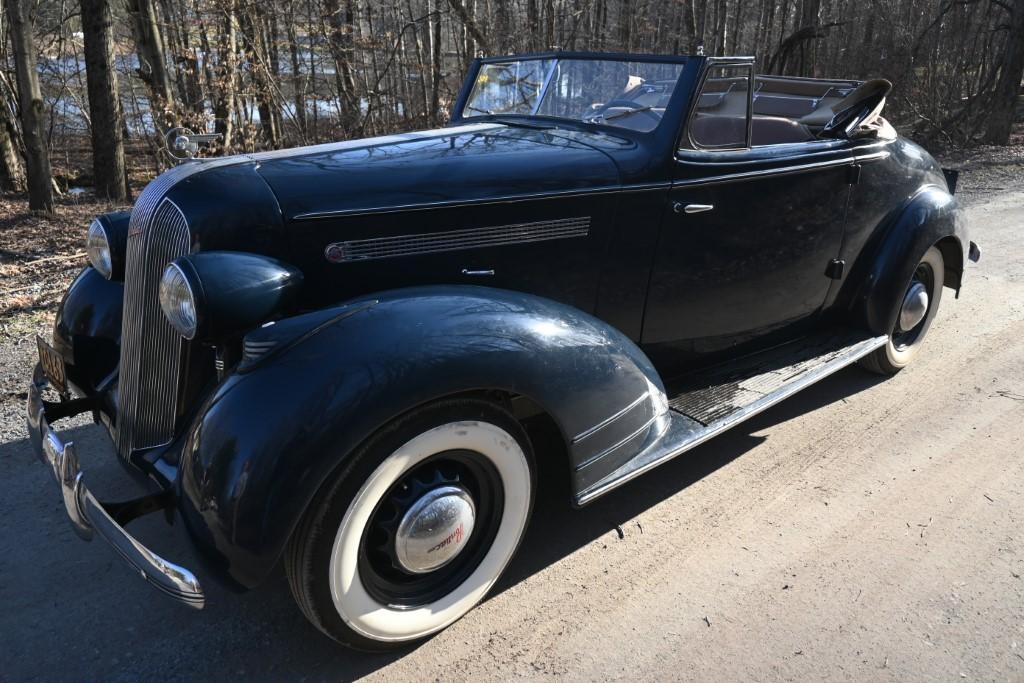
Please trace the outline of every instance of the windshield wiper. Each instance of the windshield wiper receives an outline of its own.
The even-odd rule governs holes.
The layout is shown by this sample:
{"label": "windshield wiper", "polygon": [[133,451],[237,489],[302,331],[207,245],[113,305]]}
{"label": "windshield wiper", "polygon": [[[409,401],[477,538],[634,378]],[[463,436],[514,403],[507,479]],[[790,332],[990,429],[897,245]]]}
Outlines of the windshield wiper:
{"label": "windshield wiper", "polygon": [[639,107],[605,116],[600,117],[605,121],[611,120],[641,112],[652,110],[654,106],[643,106]]}
{"label": "windshield wiper", "polygon": [[490,115],[494,115],[494,112],[490,110],[480,108],[467,104],[464,108],[483,114]]}

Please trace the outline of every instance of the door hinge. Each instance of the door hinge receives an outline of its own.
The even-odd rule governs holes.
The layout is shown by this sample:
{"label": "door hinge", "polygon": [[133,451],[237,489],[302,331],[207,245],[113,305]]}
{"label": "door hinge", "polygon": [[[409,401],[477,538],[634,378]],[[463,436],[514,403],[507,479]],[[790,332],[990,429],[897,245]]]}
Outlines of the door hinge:
{"label": "door hinge", "polygon": [[860,179],[861,171],[861,164],[854,164],[848,167],[847,180],[848,184],[853,185],[858,184]]}
{"label": "door hinge", "polygon": [[825,274],[828,278],[838,280],[842,279],[845,268],[845,260],[832,259],[829,263],[826,269]]}

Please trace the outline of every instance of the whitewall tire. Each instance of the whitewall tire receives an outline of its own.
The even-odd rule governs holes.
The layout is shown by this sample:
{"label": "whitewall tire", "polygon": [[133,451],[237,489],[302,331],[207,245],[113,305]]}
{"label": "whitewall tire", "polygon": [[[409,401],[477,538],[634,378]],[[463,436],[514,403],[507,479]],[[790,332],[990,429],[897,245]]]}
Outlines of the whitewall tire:
{"label": "whitewall tire", "polygon": [[887,344],[861,360],[861,365],[872,372],[887,375],[894,375],[908,365],[917,355],[938,310],[944,283],[944,261],[941,251],[933,245],[920,259],[905,290],[896,324],[889,336]]}
{"label": "whitewall tire", "polygon": [[485,597],[512,558],[524,534],[532,507],[535,475],[529,441],[518,422],[502,408],[482,400],[447,400],[414,411],[372,437],[317,497],[290,543],[285,565],[297,603],[316,626],[336,640],[361,649],[382,650],[415,642],[438,632],[463,616]]}

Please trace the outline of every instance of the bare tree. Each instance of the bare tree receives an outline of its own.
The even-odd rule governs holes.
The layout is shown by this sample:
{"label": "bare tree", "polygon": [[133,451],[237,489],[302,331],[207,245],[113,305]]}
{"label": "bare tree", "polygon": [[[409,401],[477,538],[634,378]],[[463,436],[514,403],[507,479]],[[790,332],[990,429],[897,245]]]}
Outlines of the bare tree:
{"label": "bare tree", "polygon": [[163,36],[153,0],[128,0],[128,11],[132,18],[138,56],[140,64],[137,73],[148,88],[154,101],[154,119],[162,129],[173,124],[176,119],[174,112],[174,99],[167,67]]}
{"label": "bare tree", "polygon": [[126,174],[117,75],[114,62],[114,48],[110,0],[81,0],[81,11],[91,128],[95,189],[98,196],[121,201],[128,199],[128,184]]}
{"label": "bare tree", "polygon": [[49,157],[44,141],[44,107],[36,65],[37,55],[33,33],[32,20],[29,4],[18,0],[6,0],[7,13],[10,19],[10,33],[19,93],[19,102],[26,161],[29,209],[51,214],[54,210],[54,203],[52,187],[53,180]]}
{"label": "bare tree", "polygon": [[[1007,143],[1020,115],[1020,83],[1024,70],[1024,30],[1020,0],[866,0],[852,5],[835,0],[3,0],[8,6],[31,7],[38,20],[28,24],[36,49],[19,48],[23,63],[38,66],[38,97],[32,127],[36,152],[50,150],[50,161],[71,177],[93,164],[100,194],[112,194],[113,182],[103,172],[120,173],[112,125],[118,101],[124,109],[120,131],[126,154],[147,154],[143,165],[167,163],[157,154],[168,127],[215,128],[224,144],[210,153],[293,146],[444,124],[469,65],[476,56],[561,49],[590,51],[667,53],[754,54],[757,72],[858,79],[885,77],[895,83],[885,114],[903,134],[935,144]],[[30,141],[22,137],[25,88],[4,87],[5,74],[15,72],[10,54],[0,39],[0,176],[6,187],[24,186],[22,167],[30,155]],[[107,7],[113,30],[95,41],[94,9]],[[0,37],[10,34],[5,15],[0,15]],[[77,31],[86,35],[84,52]]]}
{"label": "bare tree", "polygon": [[26,182],[24,165],[19,151],[20,133],[17,127],[14,98],[4,74],[0,71],[0,189],[19,192],[24,191]]}
{"label": "bare tree", "polygon": [[1006,40],[1004,54],[1001,63],[999,77],[994,89],[994,97],[983,141],[993,144],[1005,145],[1009,141],[1014,118],[1021,93],[1021,83],[1024,78],[1024,0],[1006,0],[1011,3],[1009,22],[1007,28],[1009,34]]}

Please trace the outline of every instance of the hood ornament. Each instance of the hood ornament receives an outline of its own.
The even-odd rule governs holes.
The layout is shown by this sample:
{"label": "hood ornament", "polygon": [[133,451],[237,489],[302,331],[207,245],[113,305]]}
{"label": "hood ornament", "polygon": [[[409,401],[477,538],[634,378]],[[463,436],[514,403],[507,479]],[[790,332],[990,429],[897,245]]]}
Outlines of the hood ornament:
{"label": "hood ornament", "polygon": [[175,163],[180,163],[194,159],[198,153],[201,147],[206,147],[220,141],[223,136],[219,133],[196,133],[186,127],[176,127],[167,132],[165,136],[166,151]]}

